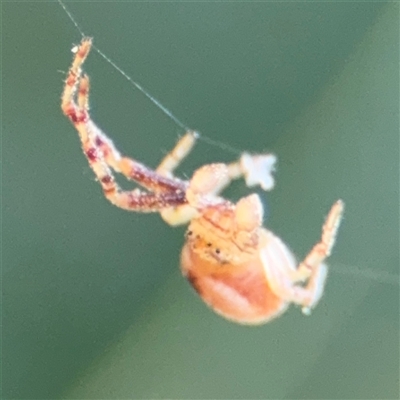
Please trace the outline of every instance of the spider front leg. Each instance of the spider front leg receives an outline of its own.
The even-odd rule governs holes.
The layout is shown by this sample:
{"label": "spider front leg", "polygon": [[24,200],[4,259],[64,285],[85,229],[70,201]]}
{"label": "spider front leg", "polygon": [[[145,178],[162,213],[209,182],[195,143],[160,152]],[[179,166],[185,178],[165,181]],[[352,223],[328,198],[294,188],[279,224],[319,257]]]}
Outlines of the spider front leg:
{"label": "spider front leg", "polygon": [[[332,207],[323,226],[321,240],[313,248],[296,269],[292,255],[280,239],[270,234],[269,242],[261,256],[267,279],[272,291],[278,296],[287,302],[291,302],[302,306],[303,313],[308,314],[318,303],[323,293],[327,274],[327,266],[323,263],[330,254],[333,246],[335,242],[336,236],[344,210],[344,203],[339,199]],[[300,284],[306,282],[304,287]]]}
{"label": "spider front leg", "polygon": [[[124,209],[145,212],[156,212],[168,207],[186,204],[185,193],[186,186],[184,182],[160,176],[150,169],[141,164],[127,158],[122,158],[111,142],[101,131],[90,118],[88,103],[89,87],[89,78],[85,75],[81,76],[81,67],[91,49],[91,38],[84,38],[76,50],[74,59],[66,80],[61,105],[63,112],[70,120],[78,132],[81,142],[83,151],[90,165],[102,187],[105,197],[113,204]],[[138,189],[131,191],[122,191],[114,179],[110,166],[123,173],[143,186],[156,193],[142,193]]]}
{"label": "spider front leg", "polygon": [[[184,190],[185,186],[179,182],[160,177],[153,171],[141,164],[128,158],[121,157],[111,142],[91,120],[88,113],[88,104],[89,78],[85,75],[80,78],[78,90],[78,108],[82,113],[86,112],[87,119],[80,121],[75,121],[74,124],[80,136],[83,151],[103,190],[105,197],[113,204],[120,208],[133,211],[148,212],[157,212],[166,207],[174,206],[186,203]],[[116,166],[117,170],[121,169],[128,177],[137,181],[143,186],[149,189],[158,189],[158,193],[144,193],[137,189],[130,191],[123,191],[116,182],[108,163],[111,160],[112,165]]]}
{"label": "spider front leg", "polygon": [[[251,155],[247,153],[243,153],[238,161],[228,164],[219,163],[206,165],[196,170],[190,182],[186,195],[189,204],[173,208],[169,208],[161,212],[161,215],[166,222],[173,226],[187,223],[197,214],[200,209],[222,200],[217,196],[234,180],[244,177],[246,182],[247,186],[251,187],[257,185],[261,186],[264,190],[271,190],[274,185],[274,179],[272,174],[275,169],[276,156],[272,154]],[[170,156],[177,150],[178,154],[185,154],[179,149],[181,141],[183,143],[188,139],[186,134],[177,145],[177,147],[163,160],[167,160],[171,157],[169,163],[175,167],[180,164],[177,157]]]}
{"label": "spider front leg", "polygon": [[183,137],[179,139],[172,151],[167,154],[160,163],[156,170],[157,173],[164,176],[172,177],[174,171],[188,155],[190,153],[199,137],[199,133],[195,131],[188,130]]}
{"label": "spider front leg", "polygon": [[[172,151],[166,155],[157,168],[155,172],[134,160],[126,157],[122,157],[110,139],[96,126],[92,126],[92,131],[96,132],[96,144],[101,150],[107,163],[116,171],[121,173],[129,179],[137,181],[143,186],[156,192],[163,192],[161,191],[173,192],[178,190],[184,194],[187,184],[174,176],[173,173],[182,161],[191,151],[198,137],[197,132],[189,130],[178,142]],[[159,210],[161,216],[168,224],[173,226],[187,223],[195,214],[195,210],[187,204],[180,204],[176,206],[172,204]]]}
{"label": "spider front leg", "polygon": [[79,108],[74,99],[75,94],[81,75],[81,67],[86,59],[90,51],[92,42],[91,38],[83,38],[79,47],[73,49],[75,55],[66,80],[61,100],[61,107],[64,114],[74,123],[86,119],[87,116],[84,109]]}

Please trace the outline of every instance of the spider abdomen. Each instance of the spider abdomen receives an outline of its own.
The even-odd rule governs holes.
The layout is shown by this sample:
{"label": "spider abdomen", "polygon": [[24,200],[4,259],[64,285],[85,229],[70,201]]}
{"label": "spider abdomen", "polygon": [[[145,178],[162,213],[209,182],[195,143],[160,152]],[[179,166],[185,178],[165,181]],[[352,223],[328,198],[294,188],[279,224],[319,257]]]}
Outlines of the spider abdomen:
{"label": "spider abdomen", "polygon": [[237,265],[229,264],[223,264],[204,258],[193,250],[187,243],[182,250],[181,263],[182,272],[205,303],[216,312],[228,319],[243,324],[259,324],[267,322],[286,310],[288,304],[272,292],[268,284],[261,262],[256,256],[252,261]]}

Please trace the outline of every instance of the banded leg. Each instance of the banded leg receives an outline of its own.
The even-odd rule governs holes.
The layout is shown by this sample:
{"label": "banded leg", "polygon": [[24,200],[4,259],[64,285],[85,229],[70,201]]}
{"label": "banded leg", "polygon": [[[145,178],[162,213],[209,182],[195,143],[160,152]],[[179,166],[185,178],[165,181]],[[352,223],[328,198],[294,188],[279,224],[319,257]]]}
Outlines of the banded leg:
{"label": "banded leg", "polygon": [[[85,75],[81,77],[81,66],[90,51],[91,39],[84,38],[77,50],[65,84],[61,106],[64,113],[71,121],[78,132],[84,153],[90,165],[101,185],[106,198],[116,206],[129,210],[146,212],[159,211],[164,208],[185,203],[184,185],[173,180],[165,178],[159,179],[157,174],[138,163],[128,162],[122,163],[125,159],[121,158],[121,163],[124,167],[128,164],[130,175],[144,186],[150,188],[156,187],[161,188],[160,193],[143,193],[138,190],[123,192],[115,181],[114,177],[101,149],[96,142],[96,133],[101,132],[91,120],[88,110],[89,79]],[[77,101],[74,100],[78,88]]]}
{"label": "banded leg", "polygon": [[[89,109],[89,79],[87,75],[80,77],[77,99],[77,106],[73,101],[73,91],[68,92],[72,97],[68,102],[74,104],[74,109],[84,116],[82,120],[86,121],[86,134],[91,136],[93,144],[102,154],[104,161],[114,170],[123,174],[128,178],[137,182],[144,187],[152,191],[157,192],[184,191],[186,186],[182,181],[175,179],[161,176],[143,164],[133,159],[124,156],[123,158],[112,142],[90,118]],[[91,42],[89,39],[84,39],[78,49],[70,71],[73,71],[73,76],[80,71],[80,67],[85,59],[90,48]],[[81,140],[86,141],[85,132],[81,132]],[[79,123],[79,119],[71,119],[74,124]],[[74,87],[76,87],[76,81],[73,81]],[[66,86],[68,88],[68,78]]]}
{"label": "banded leg", "polygon": [[[155,192],[167,192],[179,190],[185,191],[188,183],[175,177],[166,168],[160,173],[158,167],[156,171],[153,170],[141,163],[131,158],[122,156],[116,148],[113,142],[96,126],[93,123],[90,128],[94,135],[96,145],[101,151],[107,164],[115,171],[124,175],[127,179],[134,180],[144,187]],[[191,136],[191,132],[188,132],[182,139],[186,139]],[[166,158],[170,158],[169,154]]]}
{"label": "banded leg", "polygon": [[92,41],[91,38],[84,38],[78,48],[74,51],[75,55],[66,80],[61,101],[61,107],[64,114],[70,119],[73,124],[88,118],[85,108],[79,108],[75,101],[75,95],[81,74],[81,67],[88,55],[90,51]]}
{"label": "banded leg", "polygon": [[[116,182],[111,170],[104,157],[102,149],[97,143],[99,136],[95,135],[100,131],[90,119],[87,122],[77,121],[75,125],[81,139],[83,151],[87,158],[90,165],[102,187],[105,197],[113,204],[121,208],[134,211],[149,212],[156,212],[161,210],[166,207],[175,206],[186,203],[184,190],[179,190],[174,183],[174,190],[157,193],[144,193],[137,189],[130,191],[122,191]],[[152,180],[153,171],[149,170],[132,160],[121,158],[119,165],[123,167],[129,163],[129,167],[132,167],[131,173],[137,181],[146,187],[152,187],[160,183],[156,180]],[[89,83],[87,76],[82,76],[79,86],[78,93],[78,103],[79,109],[87,112],[88,103],[87,98]]]}
{"label": "banded leg", "polygon": [[322,263],[326,258],[330,256],[331,252],[336,240],[337,231],[338,231],[344,210],[344,204],[342,200],[337,200],[331,208],[323,226],[322,231],[321,239],[312,249],[305,258],[299,265],[296,271],[296,275],[299,280],[307,279],[312,273],[316,266]]}
{"label": "banded leg", "polygon": [[[261,254],[264,268],[271,290],[278,296],[285,300],[302,306],[303,313],[308,314],[318,303],[323,293],[327,274],[327,267],[323,262],[329,255],[334,244],[337,232],[344,209],[344,203],[339,199],[332,207],[325,222],[323,227],[321,241],[316,244],[296,270],[295,268],[294,259],[289,251],[277,237],[270,237],[270,243],[265,252]],[[305,287],[301,286],[300,282],[306,282]]]}

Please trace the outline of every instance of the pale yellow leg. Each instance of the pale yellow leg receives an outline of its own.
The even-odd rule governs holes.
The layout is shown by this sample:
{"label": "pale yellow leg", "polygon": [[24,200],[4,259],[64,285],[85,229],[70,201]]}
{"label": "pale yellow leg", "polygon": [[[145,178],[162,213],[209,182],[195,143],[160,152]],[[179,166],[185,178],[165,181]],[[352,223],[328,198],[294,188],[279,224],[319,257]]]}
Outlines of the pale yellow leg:
{"label": "pale yellow leg", "polygon": [[[197,213],[198,206],[202,206],[195,198],[206,201],[216,199],[219,194],[234,180],[244,177],[248,187],[259,185],[265,190],[269,190],[273,188],[274,182],[272,175],[274,171],[274,165],[276,161],[276,157],[271,154],[257,155],[251,155],[247,153],[243,153],[238,161],[228,164],[212,164],[206,165],[198,169],[190,182],[187,194],[190,205],[184,205],[163,210],[161,213],[162,218],[169,224],[173,226],[188,223]],[[161,162],[156,171],[163,176],[172,177],[174,171],[182,161],[191,151],[199,135],[196,131],[188,131],[178,142],[174,148]]]}
{"label": "pale yellow leg", "polygon": [[[309,314],[312,308],[316,306],[322,295],[324,290],[327,273],[327,267],[323,262],[330,254],[336,238],[337,231],[339,227],[344,208],[343,202],[339,199],[332,207],[323,226],[321,241],[316,244],[310,252],[300,264],[297,269],[293,269],[294,265],[294,261],[290,253],[278,238],[272,238],[266,252],[261,255],[267,278],[270,286],[274,293],[286,301],[301,305],[303,313]],[[301,282],[306,282],[305,286],[298,285]]]}
{"label": "pale yellow leg", "polygon": [[311,275],[313,270],[328,257],[330,256],[332,248],[336,240],[337,233],[342,217],[344,209],[344,204],[342,200],[338,200],[333,205],[326,219],[322,229],[322,234],[320,242],[318,242],[299,265],[296,273],[297,277],[301,280],[307,279]]}
{"label": "pale yellow leg", "polygon": [[174,171],[179,165],[187,156],[193,148],[197,139],[200,135],[195,131],[189,130],[178,142],[175,146],[172,151],[167,154],[160,163],[156,170],[158,174],[171,177]]}

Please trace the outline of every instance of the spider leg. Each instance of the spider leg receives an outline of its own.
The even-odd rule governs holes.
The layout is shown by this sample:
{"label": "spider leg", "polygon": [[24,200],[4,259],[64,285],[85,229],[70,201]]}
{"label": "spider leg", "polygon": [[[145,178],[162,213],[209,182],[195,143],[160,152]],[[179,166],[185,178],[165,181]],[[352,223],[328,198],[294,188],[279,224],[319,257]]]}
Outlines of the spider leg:
{"label": "spider leg", "polygon": [[[184,191],[187,185],[186,183],[172,176],[165,176],[153,170],[141,163],[129,157],[122,156],[110,138],[90,119],[87,120],[87,129],[93,139],[94,144],[102,154],[105,162],[109,166],[115,171],[122,174],[128,179],[135,181],[144,187],[152,191],[159,192]],[[80,88],[78,92],[78,104],[88,112],[88,103],[89,79],[86,75],[81,78],[80,84]],[[190,132],[182,138],[183,139],[190,135]]]}
{"label": "spider leg", "polygon": [[237,174],[236,164],[232,171],[227,164],[217,163],[219,164],[208,164],[196,170],[192,178],[186,191],[186,197],[189,203],[182,206],[168,208],[161,212],[162,218],[169,224],[173,226],[179,225],[187,223],[198,214],[199,210],[209,205],[223,201],[216,195],[235,178]]}
{"label": "spider leg", "polygon": [[88,55],[90,51],[92,41],[91,38],[83,38],[78,48],[73,49],[75,55],[72,64],[69,70],[61,100],[61,107],[64,114],[73,122],[84,119],[86,116],[78,107],[74,100],[75,93],[81,76],[81,67]]}
{"label": "spider leg", "polygon": [[[146,212],[157,212],[166,207],[175,206],[186,203],[185,194],[185,184],[159,175],[143,165],[132,160],[120,157],[118,152],[113,153],[114,159],[120,158],[118,166],[133,179],[148,189],[155,189],[156,193],[143,193],[137,189],[132,191],[122,191],[116,182],[110,168],[105,159],[102,149],[98,142],[104,135],[91,120],[88,109],[89,80],[87,76],[81,76],[81,66],[90,51],[91,39],[85,37],[76,51],[75,56],[66,81],[62,99],[62,109],[64,113],[71,121],[78,132],[84,153],[90,165],[102,187],[105,197],[113,204],[123,209]],[[78,88],[77,102],[74,98]],[[111,149],[116,151],[112,145]]]}
{"label": "spider leg", "polygon": [[285,268],[276,268],[277,266],[270,263],[271,260],[266,257],[262,256],[264,268],[269,285],[272,291],[280,298],[289,303],[294,303],[302,306],[302,310],[305,314],[309,314],[311,309],[317,305],[323,293],[327,274],[327,268],[325,264],[321,263],[315,267],[309,277],[307,284],[303,287],[298,284],[298,280],[294,280],[289,274],[284,273]]}
{"label": "spider leg", "polygon": [[175,146],[163,159],[155,171],[160,175],[172,177],[173,172],[192,150],[199,136],[198,132],[190,130],[188,130],[183,137],[179,139]]}
{"label": "spider leg", "polygon": [[[206,165],[196,170],[192,178],[186,191],[186,197],[190,203],[181,206],[168,208],[161,212],[162,218],[169,224],[173,226],[184,224],[190,221],[193,217],[197,215],[197,210],[214,203],[223,201],[218,196],[233,180],[238,179],[251,172],[249,166],[250,165],[252,169],[256,164],[251,156],[244,154],[240,161],[229,164],[216,163]],[[271,180],[272,167],[269,171],[264,171],[267,181]],[[245,166],[242,161],[243,156],[252,158]],[[276,157],[271,155],[254,156],[255,161],[260,157]],[[185,140],[186,136],[181,139]]]}
{"label": "spider leg", "polygon": [[[277,157],[272,154],[267,154],[251,155],[247,153],[243,153],[238,161],[226,165],[227,169],[224,179],[219,181],[218,185],[215,185],[212,191],[213,194],[217,195],[225,189],[233,180],[238,179],[244,176],[248,187],[259,185],[265,190],[269,190],[273,188],[274,184],[272,174]],[[200,135],[197,131],[188,130],[184,136],[179,140],[171,152],[166,155],[159,165],[156,170],[159,174],[172,177],[174,171],[187,156],[193,148]]]}
{"label": "spider leg", "polygon": [[[243,153],[238,161],[228,164],[210,164],[202,167],[195,172],[201,175],[201,180],[208,183],[201,192],[205,194],[217,196],[234,180],[244,177],[247,186],[252,187],[258,185],[265,190],[271,190],[274,185],[274,180],[272,174],[275,170],[276,156],[272,154],[265,154],[251,155],[247,153]],[[217,172],[218,180],[213,177]],[[193,182],[192,178],[191,187]]]}
{"label": "spider leg", "polygon": [[312,273],[314,269],[328,257],[330,256],[333,247],[335,243],[337,233],[342,217],[344,209],[344,204],[342,200],[337,200],[331,208],[323,226],[322,231],[321,239],[312,249],[301,263],[300,263],[296,272],[297,277],[301,280],[307,279]]}
{"label": "spider leg", "polygon": [[85,74],[80,78],[77,98],[78,108],[85,116],[87,134],[90,136],[94,145],[102,154],[105,163],[117,172],[121,173],[130,180],[134,180],[147,189],[156,192],[184,191],[186,187],[184,182],[172,177],[164,177],[141,163],[131,158],[122,156],[113,143],[107,136],[93,121],[90,117],[89,110],[89,77]]}
{"label": "spider leg", "polygon": [[[158,193],[144,193],[137,189],[130,191],[122,191],[116,182],[111,170],[105,159],[101,146],[99,146],[99,141],[101,132],[89,118],[86,122],[76,122],[75,127],[78,131],[82,144],[83,151],[87,158],[90,165],[102,187],[105,197],[113,204],[123,209],[135,211],[148,212],[156,212],[168,207],[186,203],[184,190],[173,182],[168,184],[172,185],[172,190]],[[144,166],[132,160],[125,158],[120,158],[118,165],[127,172],[129,167],[129,177],[137,181],[144,186],[148,188],[159,188],[160,181],[155,173]],[[79,108],[87,113],[88,101],[89,79],[85,74],[80,81],[78,91],[78,104]],[[114,159],[117,157],[113,154]]]}
{"label": "spider leg", "polygon": [[87,124],[87,128],[93,138],[93,142],[96,148],[102,153],[105,163],[115,171],[122,174],[128,179],[136,182],[147,189],[157,193],[167,192],[182,191],[184,192],[187,186],[186,182],[172,176],[163,176],[145,165],[130,157],[122,156],[115,146],[111,139],[108,138],[103,131],[102,132],[90,119]]}
{"label": "spider leg", "polygon": [[[244,153],[238,161],[228,164],[219,163],[206,165],[196,170],[192,178],[186,191],[186,196],[188,200],[189,204],[173,208],[169,208],[161,212],[162,218],[169,224],[174,226],[187,223],[196,215],[198,210],[211,204],[223,201],[218,196],[233,180],[238,179],[244,176],[246,181],[247,186],[252,186],[259,185],[265,190],[269,190],[273,188],[274,182],[272,175],[276,158],[273,154],[251,155]],[[175,166],[179,164],[179,157],[171,157],[170,165]],[[180,141],[176,147],[180,153]],[[185,140],[187,136],[183,136],[182,140]]]}
{"label": "spider leg", "polygon": [[[297,269],[292,268],[294,262],[292,256],[278,238],[272,238],[276,242],[270,244],[262,255],[263,264],[269,284],[274,293],[286,301],[295,303],[303,306],[302,311],[306,314],[310,313],[310,310],[316,306],[323,293],[327,272],[327,267],[323,261],[330,255],[340,223],[344,208],[343,202],[339,199],[332,207],[323,226],[321,240],[313,248],[301,263]],[[304,287],[299,285],[299,282],[307,282]]]}
{"label": "spider leg", "polygon": [[206,165],[196,170],[190,182],[187,192],[187,196],[191,198],[189,201],[194,207],[202,207],[213,201],[213,199],[218,199],[218,195],[234,180],[244,176],[247,186],[252,186],[259,185],[265,190],[269,190],[273,188],[274,182],[272,174],[274,171],[274,165],[277,159],[273,154],[251,155],[244,152],[238,161],[228,164],[218,163]]}
{"label": "spider leg", "polygon": [[179,163],[178,158],[183,159],[194,144],[195,139],[194,132],[189,131],[179,142],[173,152],[166,156],[160,165],[156,172],[151,170],[135,160],[126,157],[122,157],[110,139],[95,125],[91,122],[90,130],[94,135],[96,145],[101,151],[107,164],[116,171],[121,173],[129,179],[134,180],[143,186],[157,193],[161,196],[176,194],[178,202],[172,199],[162,203],[164,205],[159,210],[161,216],[167,224],[174,226],[184,224],[192,219],[196,212],[193,208],[186,203],[185,191],[187,187],[187,183],[172,176],[172,171],[176,168]]}
{"label": "spider leg", "polygon": [[[199,136],[196,131],[187,131],[185,135],[180,139],[171,152],[166,155],[157,168],[157,172],[162,175],[172,177],[173,172],[190,152]],[[192,218],[196,216],[197,212],[196,208],[188,204],[167,208],[160,213],[165,222],[170,225],[175,226],[188,223]],[[235,162],[224,167],[223,179],[213,183],[213,187],[207,189],[206,194],[212,196],[217,196],[223,189],[229,185],[232,180],[237,179],[243,176],[244,172],[239,162]],[[201,170],[205,171],[204,173],[212,179],[214,171],[214,164],[202,166]]]}
{"label": "spider leg", "polygon": [[[172,177],[174,171],[190,152],[194,146],[198,136],[198,132],[189,130],[177,143],[173,149],[163,158],[156,170],[162,176]],[[186,204],[173,207],[169,207],[164,209],[159,213],[165,222],[172,226],[182,225],[188,223],[197,213],[196,209],[188,204]]]}

